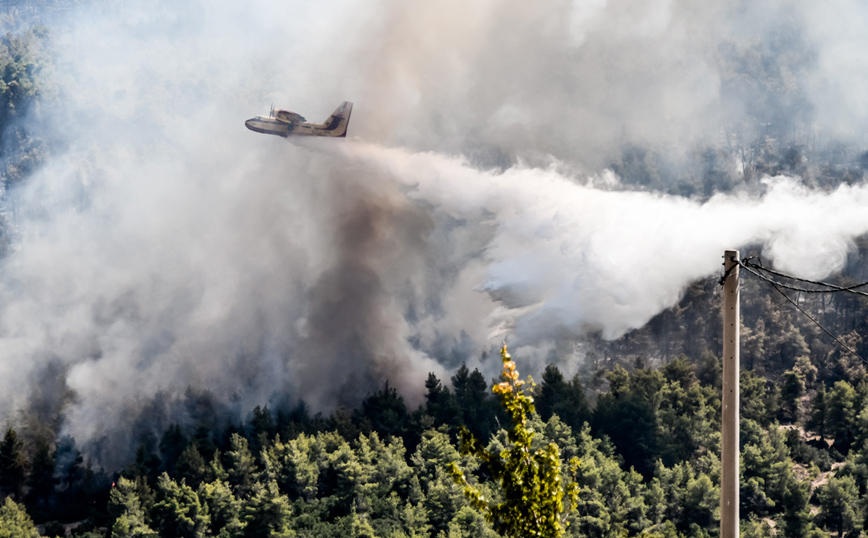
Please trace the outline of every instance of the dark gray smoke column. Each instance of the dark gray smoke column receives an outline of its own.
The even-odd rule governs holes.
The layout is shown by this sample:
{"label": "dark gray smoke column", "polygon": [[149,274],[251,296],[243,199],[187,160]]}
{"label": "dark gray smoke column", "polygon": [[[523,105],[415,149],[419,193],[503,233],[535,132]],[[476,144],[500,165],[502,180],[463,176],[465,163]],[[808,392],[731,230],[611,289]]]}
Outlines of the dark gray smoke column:
{"label": "dark gray smoke column", "polygon": [[[387,380],[399,386],[410,387],[426,372],[422,366],[439,371],[441,367],[427,360],[406,342],[411,329],[401,312],[402,304],[412,303],[415,290],[413,279],[423,275],[428,256],[428,236],[432,233],[434,224],[427,212],[411,202],[390,182],[384,181],[368,170],[358,168],[328,177],[340,194],[333,201],[334,236],[329,241],[332,252],[328,266],[315,280],[308,291],[309,306],[306,317],[302,321],[302,344],[304,360],[295,361],[295,382],[318,408],[330,408],[339,405],[356,405],[364,395]],[[418,391],[408,391],[413,403],[418,403]]]}

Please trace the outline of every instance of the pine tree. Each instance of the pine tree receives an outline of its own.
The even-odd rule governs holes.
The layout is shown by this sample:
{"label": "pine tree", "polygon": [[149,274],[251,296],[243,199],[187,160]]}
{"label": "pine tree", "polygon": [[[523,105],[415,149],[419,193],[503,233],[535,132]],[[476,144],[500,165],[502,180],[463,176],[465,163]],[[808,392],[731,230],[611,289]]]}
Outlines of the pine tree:
{"label": "pine tree", "polygon": [[242,502],[235,497],[229,485],[224,481],[216,480],[199,485],[197,493],[199,498],[208,508],[210,519],[210,535],[230,538],[236,538],[242,536],[246,524],[240,519]]}
{"label": "pine tree", "polygon": [[265,536],[276,538],[288,538],[293,535],[287,524],[292,511],[291,506],[286,496],[279,493],[277,486],[272,480],[265,483],[259,482],[255,484],[250,498],[244,502],[241,510],[242,520],[246,522],[243,538],[257,538]]}
{"label": "pine tree", "polygon": [[164,473],[158,478],[158,489],[157,500],[151,512],[155,528],[159,531],[161,538],[200,538],[211,523],[208,508],[206,504],[201,503],[196,491],[182,481],[180,484],[169,478],[168,474]]}
{"label": "pine tree", "polygon": [[854,528],[856,517],[858,498],[858,491],[853,476],[833,477],[824,485],[819,488],[816,493],[820,508],[817,518],[827,529],[836,532],[840,538]]}
{"label": "pine tree", "polygon": [[401,437],[406,433],[408,416],[407,409],[402,396],[398,394],[397,390],[386,381],[382,390],[368,396],[362,403],[362,408],[359,414],[361,418],[369,423],[372,430],[386,436]]}
{"label": "pine tree", "polygon": [[0,507],[0,538],[39,538],[40,534],[23,507],[14,502],[11,498],[7,497]]}
{"label": "pine tree", "polygon": [[60,481],[61,486],[67,494],[73,494],[75,490],[80,483],[84,476],[83,457],[81,453],[76,447],[75,439],[70,436],[65,436],[57,442],[55,453],[56,466]]}
{"label": "pine tree", "polygon": [[848,452],[855,435],[856,405],[856,392],[852,386],[845,381],[839,381],[834,384],[832,390],[827,394],[826,417],[826,425],[829,433],[834,437],[836,449],[844,454]]}
{"label": "pine tree", "polygon": [[194,444],[189,444],[179,458],[175,466],[176,476],[184,481],[193,488],[197,488],[207,477],[208,469],[207,463],[199,452]]}
{"label": "pine tree", "polygon": [[806,482],[799,482],[794,476],[790,475],[785,482],[782,500],[784,530],[785,536],[793,538],[805,536],[807,533],[811,518],[809,501],[810,493],[810,484]]}
{"label": "pine tree", "polygon": [[38,505],[43,506],[47,505],[49,497],[54,493],[54,488],[57,481],[55,478],[55,457],[51,452],[47,442],[41,441],[37,445],[34,455],[30,473],[27,482],[30,489],[27,495],[29,506]]}
{"label": "pine tree", "polygon": [[226,454],[225,458],[227,462],[228,479],[238,497],[246,497],[252,489],[256,481],[256,470],[255,461],[249,449],[247,440],[239,434],[232,434],[230,441],[230,449]]}
{"label": "pine tree", "polygon": [[492,408],[489,404],[490,399],[487,390],[488,384],[477,368],[471,373],[465,364],[463,364],[451,379],[455,400],[460,411],[461,421],[473,435],[479,438],[488,440],[494,429]]}
{"label": "pine tree", "polygon": [[14,429],[8,428],[3,440],[0,444],[0,487],[6,494],[11,495],[16,502],[20,501],[27,471],[27,463],[23,451],[23,442],[18,438]]}
{"label": "pine tree", "polygon": [[174,474],[174,469],[177,461],[187,444],[187,440],[178,424],[172,424],[164,433],[160,441],[159,448],[162,459],[163,467],[168,473]]}
{"label": "pine tree", "polygon": [[811,408],[809,417],[806,423],[806,428],[814,432],[822,438],[826,438],[828,434],[827,427],[827,397],[825,385],[821,383],[818,388],[811,404]]}
{"label": "pine tree", "polygon": [[263,407],[257,406],[254,408],[249,427],[250,431],[249,438],[251,441],[251,449],[252,453],[258,456],[263,448],[267,448],[267,443],[270,438],[273,438],[277,431],[273,416],[267,405]]}
{"label": "pine tree", "polygon": [[654,462],[660,455],[660,441],[658,437],[658,412],[660,404],[659,392],[664,384],[663,375],[653,370],[637,369],[632,377],[623,367],[618,366],[605,374],[610,384],[610,391],[600,396],[593,414],[593,425],[596,432],[604,434],[612,440],[624,459],[627,468],[632,467],[647,478],[653,472]]}
{"label": "pine tree", "polygon": [[789,370],[783,374],[781,382],[781,399],[784,410],[794,422],[799,420],[799,402],[805,391],[805,381],[800,373],[792,370]]}
{"label": "pine tree", "polygon": [[458,419],[460,412],[456,401],[448,387],[444,387],[434,373],[429,373],[425,385],[427,392],[425,396],[426,400],[426,411],[434,420],[434,425],[446,424],[452,426],[458,426]]}
{"label": "pine tree", "polygon": [[537,410],[543,420],[548,421],[553,415],[557,415],[562,421],[574,430],[579,430],[590,417],[587,403],[581,382],[577,374],[568,383],[556,365],[549,364],[543,372],[539,393],[535,401]]}
{"label": "pine tree", "polygon": [[147,490],[149,497],[152,493],[144,482],[144,478],[140,476],[133,480],[129,480],[121,476],[110,493],[109,510],[116,518],[112,526],[112,536],[131,536],[135,534],[152,534],[153,532],[148,525],[149,502],[142,500],[140,495],[143,490]]}

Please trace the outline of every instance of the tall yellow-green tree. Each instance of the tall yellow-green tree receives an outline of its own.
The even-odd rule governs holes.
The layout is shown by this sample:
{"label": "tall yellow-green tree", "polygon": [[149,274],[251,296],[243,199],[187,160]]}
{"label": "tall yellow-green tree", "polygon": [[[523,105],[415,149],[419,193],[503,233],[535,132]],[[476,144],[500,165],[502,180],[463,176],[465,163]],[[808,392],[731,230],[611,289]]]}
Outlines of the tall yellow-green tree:
{"label": "tall yellow-green tree", "polygon": [[[550,538],[561,536],[566,528],[569,509],[577,504],[579,489],[574,478],[579,465],[577,457],[569,460],[569,476],[562,478],[562,462],[558,446],[552,443],[542,449],[532,451],[531,444],[535,433],[528,423],[528,418],[534,411],[533,398],[522,388],[525,382],[521,381],[505,345],[500,352],[503,363],[502,382],[492,388],[500,398],[502,404],[511,415],[513,426],[506,431],[510,446],[498,453],[487,450],[465,427],[461,429],[461,450],[463,454],[472,454],[487,465],[495,481],[499,482],[503,495],[501,502],[487,500],[479,489],[470,484],[456,463],[449,463],[449,470],[457,484],[462,486],[464,494],[474,508],[478,509],[501,535],[512,538],[524,538],[529,537]],[[529,386],[533,387],[533,381],[529,378]],[[567,507],[563,505],[567,496]]]}
{"label": "tall yellow-green tree", "polygon": [[25,511],[24,507],[14,502],[11,497],[6,497],[4,502],[0,504],[0,538],[38,538],[40,534],[30,518]]}

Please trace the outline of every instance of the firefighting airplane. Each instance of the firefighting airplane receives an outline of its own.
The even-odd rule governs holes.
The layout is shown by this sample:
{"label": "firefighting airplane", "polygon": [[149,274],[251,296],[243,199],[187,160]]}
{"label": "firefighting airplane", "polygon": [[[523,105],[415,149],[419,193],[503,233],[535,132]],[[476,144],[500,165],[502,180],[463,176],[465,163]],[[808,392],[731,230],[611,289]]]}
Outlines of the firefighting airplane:
{"label": "firefighting airplane", "polygon": [[247,128],[255,132],[275,135],[285,137],[297,135],[316,136],[345,137],[352,110],[353,103],[345,101],[337,108],[323,124],[308,123],[304,117],[297,113],[286,110],[272,108],[268,117],[262,116],[257,116],[246,121],[245,124]]}

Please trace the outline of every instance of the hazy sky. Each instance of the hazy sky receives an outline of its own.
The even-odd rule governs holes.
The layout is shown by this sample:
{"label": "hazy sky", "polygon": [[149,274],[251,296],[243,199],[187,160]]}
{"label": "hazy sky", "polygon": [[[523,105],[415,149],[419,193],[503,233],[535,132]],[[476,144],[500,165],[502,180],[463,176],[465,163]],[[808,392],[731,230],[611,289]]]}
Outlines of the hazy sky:
{"label": "hazy sky", "polygon": [[[637,0],[420,2],[350,0],[314,2],[111,2],[50,14],[60,101],[33,112],[54,148],[48,162],[13,195],[21,241],[0,268],[0,408],[8,416],[35,399],[49,381],[71,389],[63,432],[100,444],[107,465],[131,448],[127,435],[107,436],[142,420],[159,430],[171,420],[189,420],[180,401],[187,388],[208,390],[242,416],[256,405],[304,398],[319,410],[354,403],[389,379],[416,405],[428,371],[445,377],[463,361],[476,366],[484,354],[508,339],[518,360],[538,366],[557,338],[574,338],[592,329],[614,338],[675,303],[686,284],[719,271],[723,249],[759,243],[780,268],[816,278],[842,266],[854,236],[868,232],[868,190],[862,184],[818,192],[786,177],[768,178],[758,187],[698,200],[624,188],[609,167],[625,144],[648,145],[682,163],[697,146],[743,133],[759,120],[832,134],[860,145],[868,110],[862,5],[855,2],[812,3]],[[246,131],[243,121],[276,105],[320,122],[344,99],[355,103],[348,139],[329,140],[280,139]]]}

